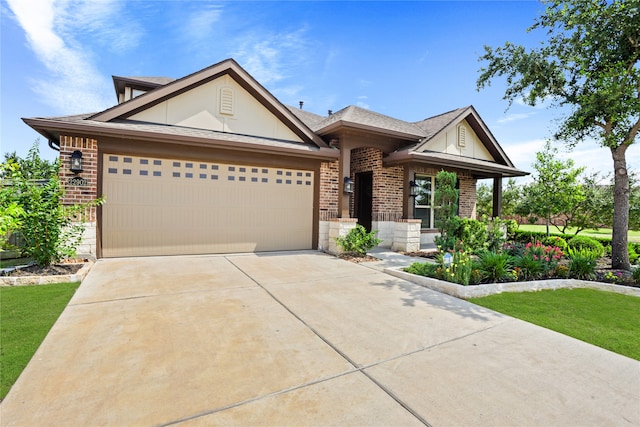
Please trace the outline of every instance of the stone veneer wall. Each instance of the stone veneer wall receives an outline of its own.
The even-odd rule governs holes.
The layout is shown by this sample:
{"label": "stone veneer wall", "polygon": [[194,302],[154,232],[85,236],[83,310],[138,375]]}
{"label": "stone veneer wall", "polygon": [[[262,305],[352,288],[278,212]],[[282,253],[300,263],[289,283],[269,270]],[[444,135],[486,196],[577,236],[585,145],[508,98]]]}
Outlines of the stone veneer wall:
{"label": "stone veneer wall", "polygon": [[[61,202],[66,205],[89,202],[97,198],[98,162],[98,143],[97,139],[60,135],[60,155],[61,165],[59,177],[65,190],[65,196]],[[79,218],[85,228],[82,241],[77,250],[79,254],[96,256],[96,207],[91,207],[86,210],[83,218]],[[75,149],[82,152],[83,171],[76,175],[69,170],[70,158]],[[87,186],[68,185],[69,178],[79,177],[87,180]]]}

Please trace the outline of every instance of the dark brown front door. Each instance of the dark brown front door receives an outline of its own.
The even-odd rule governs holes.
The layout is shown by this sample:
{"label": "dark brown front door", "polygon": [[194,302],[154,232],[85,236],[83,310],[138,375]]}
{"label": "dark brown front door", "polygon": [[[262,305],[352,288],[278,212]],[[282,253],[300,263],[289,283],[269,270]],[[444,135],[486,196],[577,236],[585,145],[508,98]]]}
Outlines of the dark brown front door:
{"label": "dark brown front door", "polygon": [[372,203],[373,181],[373,176],[372,172],[364,172],[355,174],[355,213],[359,224],[366,228],[367,231],[371,231],[372,225]]}

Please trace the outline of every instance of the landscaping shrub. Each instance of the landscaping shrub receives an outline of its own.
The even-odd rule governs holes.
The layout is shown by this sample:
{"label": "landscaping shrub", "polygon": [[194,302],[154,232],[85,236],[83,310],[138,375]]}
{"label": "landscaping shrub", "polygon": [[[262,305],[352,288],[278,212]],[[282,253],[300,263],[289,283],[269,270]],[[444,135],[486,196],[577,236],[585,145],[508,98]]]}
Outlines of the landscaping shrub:
{"label": "landscaping shrub", "polygon": [[566,250],[568,246],[567,241],[563,238],[559,236],[551,235],[552,236],[547,236],[540,240],[541,242],[542,243],[548,246],[557,247],[563,252],[566,252]]}
{"label": "landscaping shrub", "polygon": [[487,223],[487,241],[485,245],[486,249],[493,252],[498,252],[506,241],[507,235],[507,226],[504,221],[498,218],[494,218],[494,219]]}
{"label": "landscaping shrub", "polygon": [[640,254],[636,251],[636,247],[633,243],[629,243],[628,246],[629,259],[631,264],[635,264],[637,263],[639,258],[640,258]]}
{"label": "landscaping shrub", "polygon": [[436,271],[440,266],[438,264],[427,262],[415,262],[405,269],[406,272],[427,277],[435,277]]}
{"label": "landscaping shrub", "polygon": [[456,187],[457,179],[457,175],[453,172],[449,172],[442,170],[436,176],[436,181],[434,194],[435,216],[435,226],[440,230],[440,235],[434,239],[437,246],[443,251],[452,250],[456,244],[455,235],[455,231],[457,230],[459,219],[456,215],[459,191]]}
{"label": "landscaping shrub", "polygon": [[367,232],[365,228],[361,225],[356,225],[356,227],[350,230],[348,234],[343,237],[339,237],[335,238],[336,242],[345,253],[354,255],[363,256],[367,254],[365,253],[383,241],[374,236],[378,230],[372,230],[371,232]]}
{"label": "landscaping shrub", "polygon": [[636,267],[632,272],[632,276],[635,282],[640,285],[640,267]]}
{"label": "landscaping shrub", "polygon": [[487,225],[480,221],[468,218],[458,218],[457,227],[454,231],[453,229],[455,241],[460,242],[464,250],[474,253],[484,248],[487,241]]}
{"label": "landscaping shrub", "polygon": [[528,254],[513,258],[514,272],[515,272],[514,276],[516,280],[533,280],[541,277],[545,270],[541,261],[534,259],[532,255]]}
{"label": "landscaping shrub", "polygon": [[568,242],[568,248],[581,250],[582,249],[587,249],[594,252],[597,255],[596,258],[600,257],[604,255],[604,246],[597,240],[587,236],[573,236]]}
{"label": "landscaping shrub", "polygon": [[478,268],[481,272],[484,279],[490,282],[501,282],[510,277],[511,275],[511,257],[505,253],[497,253],[488,251],[484,251],[478,255]]}
{"label": "landscaping shrub", "polygon": [[595,251],[587,249],[573,249],[569,246],[568,253],[570,258],[569,269],[571,277],[583,280],[591,280],[595,278],[596,259],[598,258]]}

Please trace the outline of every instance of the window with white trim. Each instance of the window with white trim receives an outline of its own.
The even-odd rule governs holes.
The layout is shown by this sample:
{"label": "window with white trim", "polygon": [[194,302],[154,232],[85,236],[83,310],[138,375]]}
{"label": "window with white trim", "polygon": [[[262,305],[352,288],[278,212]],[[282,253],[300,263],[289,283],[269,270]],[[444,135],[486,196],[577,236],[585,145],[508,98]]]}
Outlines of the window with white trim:
{"label": "window with white trim", "polygon": [[[438,209],[434,209],[434,199],[436,184],[436,176],[419,175],[415,175],[414,181],[418,188],[418,195],[414,197],[414,219],[421,219],[421,229],[432,229],[436,228],[436,222]],[[459,190],[460,180],[458,179],[456,183],[456,189]],[[459,209],[459,202],[460,198],[458,198],[458,207]],[[458,213],[458,208],[456,210],[456,216]]]}
{"label": "window with white trim", "polygon": [[414,200],[414,219],[421,219],[421,229],[427,229],[434,228],[434,217],[433,204],[435,185],[435,176],[416,175],[414,181],[418,188],[418,193]]}

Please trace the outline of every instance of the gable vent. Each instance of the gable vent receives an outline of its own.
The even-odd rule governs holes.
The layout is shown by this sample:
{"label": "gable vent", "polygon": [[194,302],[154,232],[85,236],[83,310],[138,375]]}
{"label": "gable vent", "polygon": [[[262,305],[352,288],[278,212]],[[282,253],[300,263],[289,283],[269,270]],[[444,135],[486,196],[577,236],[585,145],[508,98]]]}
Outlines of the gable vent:
{"label": "gable vent", "polygon": [[461,147],[465,147],[466,145],[466,127],[462,125],[458,127],[458,146]]}
{"label": "gable vent", "polygon": [[234,92],[232,88],[228,87],[224,87],[220,89],[220,96],[219,113],[226,115],[234,115],[235,111]]}

